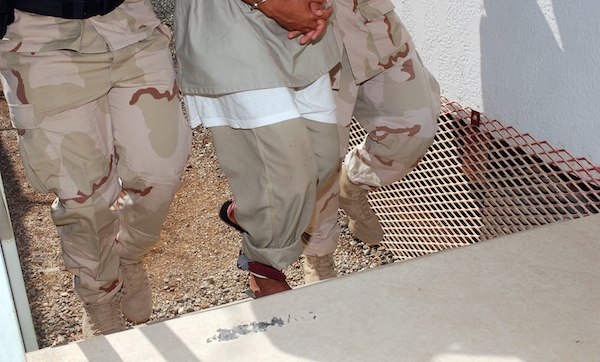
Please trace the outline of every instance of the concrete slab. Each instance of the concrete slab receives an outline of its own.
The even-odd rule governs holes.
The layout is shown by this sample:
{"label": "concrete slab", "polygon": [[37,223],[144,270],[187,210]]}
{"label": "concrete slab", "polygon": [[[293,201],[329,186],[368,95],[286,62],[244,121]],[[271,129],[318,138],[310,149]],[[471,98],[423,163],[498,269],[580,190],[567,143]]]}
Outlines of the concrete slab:
{"label": "concrete slab", "polygon": [[358,273],[257,300],[248,300],[107,336],[28,353],[27,361],[303,361],[432,361],[436,362],[473,361],[600,361],[600,214],[572,221],[553,224],[549,226]]}

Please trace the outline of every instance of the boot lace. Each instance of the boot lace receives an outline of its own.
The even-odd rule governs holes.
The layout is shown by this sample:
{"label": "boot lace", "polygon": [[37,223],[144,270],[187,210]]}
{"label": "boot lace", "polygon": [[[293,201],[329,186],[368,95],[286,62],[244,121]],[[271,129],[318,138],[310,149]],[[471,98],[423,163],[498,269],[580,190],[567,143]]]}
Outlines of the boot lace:
{"label": "boot lace", "polygon": [[90,325],[94,334],[107,334],[124,330],[126,329],[126,325],[123,319],[120,311],[118,298],[113,298],[115,299],[107,303],[93,304],[88,304],[85,308],[88,315]]}

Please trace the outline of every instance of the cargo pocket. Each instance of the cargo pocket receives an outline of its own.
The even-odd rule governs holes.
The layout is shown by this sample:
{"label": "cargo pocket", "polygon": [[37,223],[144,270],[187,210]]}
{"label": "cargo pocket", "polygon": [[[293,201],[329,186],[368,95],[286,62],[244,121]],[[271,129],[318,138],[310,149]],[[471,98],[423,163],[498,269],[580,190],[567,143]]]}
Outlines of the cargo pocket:
{"label": "cargo pocket", "polygon": [[395,44],[394,34],[396,25],[395,21],[394,4],[389,0],[370,0],[372,1],[359,2],[357,8],[359,12],[362,16],[364,21],[364,26],[369,35],[368,41],[370,49],[374,49],[377,53],[378,57],[384,58],[396,51],[399,44]]}
{"label": "cargo pocket", "polygon": [[[37,140],[42,132],[37,124],[33,106],[29,104],[8,104],[12,125],[18,132],[19,150],[21,158],[27,178],[33,188],[40,193],[47,194],[49,190],[40,179],[49,179],[49,173],[45,171],[43,165],[46,163],[37,156],[44,153],[47,142],[40,144]],[[48,176],[41,176],[44,174]]]}
{"label": "cargo pocket", "polygon": [[382,17],[386,14],[394,10],[394,5],[391,0],[371,0],[367,1],[359,1],[357,6],[359,11],[368,22],[372,21],[378,17]]}

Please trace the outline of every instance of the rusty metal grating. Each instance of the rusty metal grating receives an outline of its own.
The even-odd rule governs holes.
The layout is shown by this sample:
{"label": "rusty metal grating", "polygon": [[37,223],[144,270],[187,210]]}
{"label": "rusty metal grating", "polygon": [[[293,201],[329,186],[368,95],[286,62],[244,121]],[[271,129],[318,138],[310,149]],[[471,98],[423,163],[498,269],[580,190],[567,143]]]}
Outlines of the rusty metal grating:
{"label": "rusty metal grating", "polygon": [[[552,148],[546,141],[537,141],[528,134],[520,134],[514,128],[505,126],[474,111],[442,98],[442,112],[438,121],[440,127],[434,143],[417,168],[401,181],[370,193],[370,202],[379,217],[385,232],[383,244],[398,259],[407,259],[520,231],[561,220],[572,219],[600,212],[600,168],[583,158],[575,158],[565,150]],[[359,143],[366,134],[357,122],[352,122],[350,147]]]}

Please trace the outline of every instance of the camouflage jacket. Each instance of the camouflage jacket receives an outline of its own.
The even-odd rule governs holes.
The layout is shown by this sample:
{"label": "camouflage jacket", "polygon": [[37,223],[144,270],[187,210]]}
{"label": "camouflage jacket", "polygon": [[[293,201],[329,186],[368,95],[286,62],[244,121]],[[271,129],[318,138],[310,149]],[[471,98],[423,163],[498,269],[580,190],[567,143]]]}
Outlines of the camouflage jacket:
{"label": "camouflage jacket", "polygon": [[359,84],[371,78],[392,66],[401,56],[406,54],[408,45],[412,43],[410,36],[394,10],[394,6],[391,0],[334,0],[335,28],[336,38],[341,51],[343,46],[346,50],[356,83]]}
{"label": "camouflage jacket", "polygon": [[150,0],[127,0],[112,12],[102,16],[96,16],[84,20],[74,19],[67,19],[37,15],[15,10],[15,21],[8,26],[6,35],[0,42],[0,52],[14,51],[19,52],[38,52],[60,50],[71,50],[83,53],[100,53],[120,49],[147,38],[160,23],[153,10]]}

